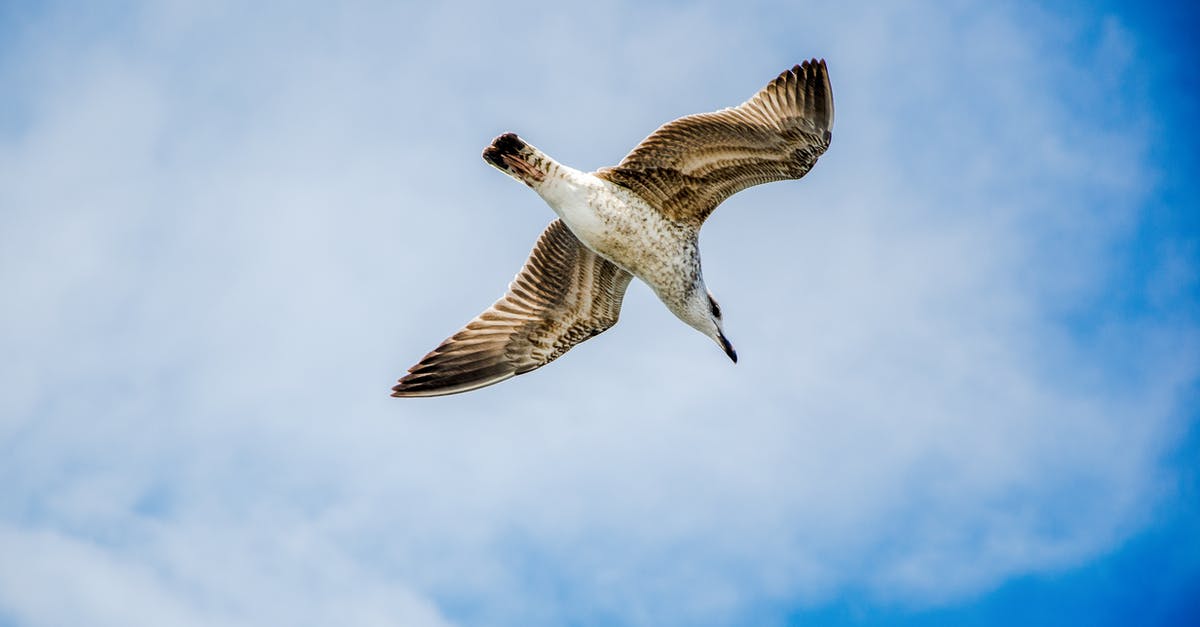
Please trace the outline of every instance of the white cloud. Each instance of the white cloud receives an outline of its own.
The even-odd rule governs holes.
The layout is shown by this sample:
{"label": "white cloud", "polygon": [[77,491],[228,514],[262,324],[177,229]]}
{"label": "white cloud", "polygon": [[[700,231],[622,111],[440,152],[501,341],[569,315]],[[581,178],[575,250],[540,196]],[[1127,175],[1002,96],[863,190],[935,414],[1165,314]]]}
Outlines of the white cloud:
{"label": "white cloud", "polygon": [[[1109,549],[1146,517],[1183,388],[1196,378],[1194,331],[1108,315],[1098,305],[1114,273],[1108,257],[1134,226],[1155,174],[1147,156],[1149,103],[1122,100],[1121,80],[1088,80],[1131,73],[1138,44],[1119,24],[961,4],[951,10],[775,9],[750,15],[700,8],[598,6],[556,12],[527,6],[421,9],[414,6],[308,7],[287,13],[178,3],[111,20],[112,32],[76,32],[65,14],[40,22],[37,32],[76,34],[77,40],[21,39],[29,124],[0,143],[0,280],[8,292],[0,336],[4,446],[1,552],[0,608],[28,624],[92,623],[395,624],[563,622],[714,623],[760,603],[818,604],[852,589],[901,604],[932,604],[989,588],[1011,576],[1071,566]],[[776,72],[808,55],[829,58],[839,111],[833,148],[805,181],[748,190],[719,210],[704,233],[706,273],[743,359],[736,367],[635,284],[620,325],[544,370],[471,395],[422,402],[386,398],[392,379],[501,292],[551,213],[534,196],[476,159],[491,136],[511,129],[579,168],[603,166],[668,117],[739,102]],[[1101,29],[1099,45],[1060,46]],[[1095,99],[1096,116],[1080,110],[1079,99]]]}
{"label": "white cloud", "polygon": [[[203,625],[326,624],[438,626],[447,624],[433,607],[407,589],[384,580],[350,562],[323,539],[292,533],[274,533],[264,525],[245,535],[224,529],[218,534],[202,526],[180,524],[151,531],[143,523],[125,531],[132,537],[107,547],[47,531],[22,531],[6,526],[0,530],[0,543],[9,566],[0,570],[0,600],[22,625],[88,624],[93,625],[153,624],[167,626]],[[310,595],[312,588],[324,590],[326,594]]]}

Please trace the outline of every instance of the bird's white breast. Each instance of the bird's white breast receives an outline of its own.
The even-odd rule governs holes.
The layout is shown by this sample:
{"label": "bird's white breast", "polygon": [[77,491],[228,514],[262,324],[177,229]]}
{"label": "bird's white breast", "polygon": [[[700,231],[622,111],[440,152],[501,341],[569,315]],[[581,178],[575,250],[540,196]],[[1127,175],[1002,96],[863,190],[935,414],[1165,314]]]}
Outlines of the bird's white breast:
{"label": "bird's white breast", "polygon": [[680,298],[700,281],[694,230],[672,222],[630,190],[590,174],[559,165],[535,189],[563,220],[575,235],[588,247],[646,282],[664,299]]}

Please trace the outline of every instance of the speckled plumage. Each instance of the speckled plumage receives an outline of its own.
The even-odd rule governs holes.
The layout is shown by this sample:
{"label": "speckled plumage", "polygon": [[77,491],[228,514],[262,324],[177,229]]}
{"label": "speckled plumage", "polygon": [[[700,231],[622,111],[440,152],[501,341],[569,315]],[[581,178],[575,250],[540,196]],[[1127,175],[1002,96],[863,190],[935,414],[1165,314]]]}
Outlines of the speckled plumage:
{"label": "speckled plumage", "polygon": [[547,364],[575,345],[606,330],[617,321],[624,292],[633,275],[645,281],[678,318],[715,340],[735,362],[737,357],[723,333],[721,311],[705,287],[698,248],[698,233],[705,219],[725,198],[752,185],[803,177],[829,145],[833,118],[832,93],[824,61],[812,60],[786,71],[741,106],[710,113],[691,115],[667,123],[650,135],[617,165],[588,174],[558,163],[514,134],[501,135],[483,152],[486,161],[532,188],[560,215],[543,233],[525,265],[503,298],[421,360],[393,389],[393,396],[430,396],[457,393],[489,385]]}

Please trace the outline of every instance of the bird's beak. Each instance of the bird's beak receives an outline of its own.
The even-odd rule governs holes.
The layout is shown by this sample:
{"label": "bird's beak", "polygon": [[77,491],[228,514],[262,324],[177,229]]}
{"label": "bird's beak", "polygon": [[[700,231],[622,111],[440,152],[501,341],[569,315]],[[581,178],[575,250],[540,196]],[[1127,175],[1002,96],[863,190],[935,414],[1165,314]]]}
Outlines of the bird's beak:
{"label": "bird's beak", "polygon": [[719,340],[723,349],[729,358],[735,363],[737,363],[737,355],[732,345],[723,333],[719,333]]}

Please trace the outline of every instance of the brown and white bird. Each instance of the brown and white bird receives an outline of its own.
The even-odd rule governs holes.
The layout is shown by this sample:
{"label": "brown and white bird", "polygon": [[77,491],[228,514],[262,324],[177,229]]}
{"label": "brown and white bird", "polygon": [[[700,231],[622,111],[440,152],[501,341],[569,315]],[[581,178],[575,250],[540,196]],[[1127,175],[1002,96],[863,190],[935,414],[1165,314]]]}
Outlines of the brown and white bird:
{"label": "brown and white bird", "polygon": [[787,70],[742,105],[714,112],[686,116],[663,125],[644,140],[616,166],[587,173],[562,165],[511,132],[500,136],[483,152],[484,160],[535,190],[559,216],[541,235],[527,261],[502,298],[414,365],[392,390],[395,397],[439,396],[477,389],[541,367],[579,343],[605,331],[617,322],[625,290],[634,276],[644,281],[679,319],[714,340],[735,363],[738,357],[722,330],[722,312],[704,284],[698,249],[698,233],[706,218],[726,197],[757,184],[804,177],[829,145],[835,109],[825,61],[811,60]]}

